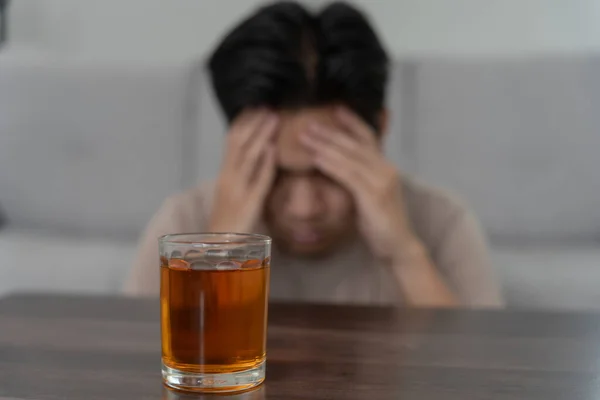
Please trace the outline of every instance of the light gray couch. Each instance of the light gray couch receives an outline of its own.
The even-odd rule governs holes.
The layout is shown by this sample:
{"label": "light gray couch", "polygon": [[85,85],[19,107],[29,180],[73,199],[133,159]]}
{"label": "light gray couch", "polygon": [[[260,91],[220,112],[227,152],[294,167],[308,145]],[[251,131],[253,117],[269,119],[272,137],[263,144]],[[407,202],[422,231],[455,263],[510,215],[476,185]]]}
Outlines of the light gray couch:
{"label": "light gray couch", "polygon": [[[137,233],[166,196],[216,175],[222,150],[224,126],[207,85],[200,62],[193,60],[167,64],[86,61],[29,57],[25,59],[0,52],[0,205],[9,221],[0,232],[0,292],[23,289],[109,293],[118,292],[134,252]],[[395,64],[389,102],[393,115],[393,132],[387,143],[387,153],[405,171],[457,192],[475,208],[490,235],[493,260],[511,307],[600,309],[600,178],[596,175],[600,162],[595,154],[600,148],[600,114],[593,108],[600,104],[600,61],[595,57],[555,57],[528,59],[430,59],[408,60]]]}
{"label": "light gray couch", "polygon": [[197,63],[191,62],[154,64],[131,62],[103,62],[75,59],[56,59],[43,55],[15,55],[0,52],[0,206],[8,222],[0,232],[0,292],[19,289],[117,292],[131,261],[137,235],[168,193],[178,192],[191,183],[185,181],[188,145],[197,131],[195,125],[196,109],[192,109],[196,92],[193,83],[197,74]]}

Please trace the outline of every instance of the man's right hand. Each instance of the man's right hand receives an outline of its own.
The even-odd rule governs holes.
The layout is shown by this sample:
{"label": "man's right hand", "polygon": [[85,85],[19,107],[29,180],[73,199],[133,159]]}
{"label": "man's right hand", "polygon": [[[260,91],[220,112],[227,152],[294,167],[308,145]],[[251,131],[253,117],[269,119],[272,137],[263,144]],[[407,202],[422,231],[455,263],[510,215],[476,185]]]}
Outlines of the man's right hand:
{"label": "man's right hand", "polygon": [[228,134],[225,158],[217,183],[208,229],[212,232],[237,232],[248,233],[253,232],[262,212],[264,202],[273,181],[275,169],[275,149],[272,140],[278,124],[278,117],[274,112],[264,109],[246,110],[235,119]]}

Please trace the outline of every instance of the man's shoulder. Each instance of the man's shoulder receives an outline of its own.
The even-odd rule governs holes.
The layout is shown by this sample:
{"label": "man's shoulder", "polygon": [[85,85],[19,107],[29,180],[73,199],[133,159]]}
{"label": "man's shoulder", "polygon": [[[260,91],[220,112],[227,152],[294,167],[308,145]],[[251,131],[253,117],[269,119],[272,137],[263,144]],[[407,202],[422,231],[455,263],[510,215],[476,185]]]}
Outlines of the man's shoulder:
{"label": "man's shoulder", "polygon": [[159,213],[175,216],[181,216],[200,215],[208,213],[211,207],[214,188],[214,184],[211,182],[207,182],[184,191],[170,196],[166,198],[161,207]]}
{"label": "man's shoulder", "polygon": [[453,214],[462,212],[468,209],[463,200],[456,194],[446,189],[428,184],[414,177],[403,177],[402,182],[405,198],[407,202],[407,206],[416,209],[424,209],[427,211],[432,211],[432,209],[439,209],[441,212]]}
{"label": "man's shoulder", "polygon": [[455,194],[447,190],[427,184],[413,177],[403,177],[402,187],[408,215],[414,228],[420,236],[432,240],[437,237],[450,225],[459,218],[471,212],[466,204]]}

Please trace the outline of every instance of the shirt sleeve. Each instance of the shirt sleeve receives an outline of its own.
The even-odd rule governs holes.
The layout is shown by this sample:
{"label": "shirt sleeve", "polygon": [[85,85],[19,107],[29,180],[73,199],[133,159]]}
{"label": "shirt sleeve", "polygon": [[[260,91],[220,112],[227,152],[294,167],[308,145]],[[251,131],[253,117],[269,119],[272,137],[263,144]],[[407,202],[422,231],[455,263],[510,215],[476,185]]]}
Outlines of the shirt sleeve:
{"label": "shirt sleeve", "polygon": [[136,256],[123,290],[125,294],[133,296],[158,296],[160,289],[160,259],[158,247],[158,238],[167,234],[199,231],[203,229],[204,219],[200,212],[201,206],[195,203],[195,199],[190,196],[183,194],[168,198],[151,220],[140,238]]}
{"label": "shirt sleeve", "polygon": [[466,210],[462,210],[451,221],[444,233],[441,242],[434,255],[435,263],[444,274],[464,305],[471,307],[502,307],[504,303],[489,257],[487,244],[481,227],[476,217]]}

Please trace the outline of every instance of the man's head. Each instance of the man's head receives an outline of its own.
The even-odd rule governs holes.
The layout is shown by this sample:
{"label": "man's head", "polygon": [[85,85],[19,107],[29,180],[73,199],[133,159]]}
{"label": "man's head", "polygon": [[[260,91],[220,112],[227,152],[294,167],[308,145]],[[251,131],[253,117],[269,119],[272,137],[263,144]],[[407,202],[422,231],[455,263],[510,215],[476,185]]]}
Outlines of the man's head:
{"label": "man's head", "polygon": [[254,107],[268,107],[278,112],[280,119],[277,141],[277,177],[265,206],[265,219],[276,242],[284,248],[298,255],[319,255],[332,249],[354,231],[355,217],[352,197],[346,189],[314,168],[311,155],[300,143],[300,136],[313,122],[336,127],[335,105],[344,105],[357,114],[379,134],[385,129],[384,102],[388,71],[388,58],[380,42],[363,14],[347,4],[333,3],[315,15],[294,2],[280,2],[262,8],[232,30],[223,40],[210,59],[209,66],[216,95],[229,121],[233,121],[243,110]]}

